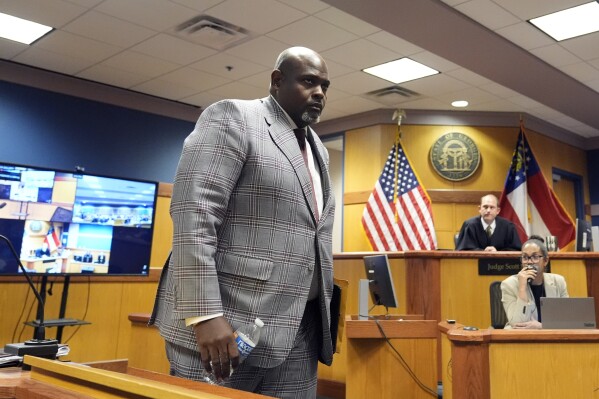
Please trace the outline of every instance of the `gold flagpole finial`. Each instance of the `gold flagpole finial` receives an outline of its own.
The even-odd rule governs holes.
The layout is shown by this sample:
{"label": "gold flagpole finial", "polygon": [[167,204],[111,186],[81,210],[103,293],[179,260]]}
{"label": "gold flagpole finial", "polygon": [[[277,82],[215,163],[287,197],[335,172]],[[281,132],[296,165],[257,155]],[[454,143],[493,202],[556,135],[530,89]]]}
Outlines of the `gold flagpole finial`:
{"label": "gold flagpole finial", "polygon": [[403,118],[406,118],[406,114],[404,110],[400,109],[396,109],[393,114],[392,119],[393,120],[397,119],[396,139],[396,143],[398,143],[401,138],[401,129],[400,129]]}

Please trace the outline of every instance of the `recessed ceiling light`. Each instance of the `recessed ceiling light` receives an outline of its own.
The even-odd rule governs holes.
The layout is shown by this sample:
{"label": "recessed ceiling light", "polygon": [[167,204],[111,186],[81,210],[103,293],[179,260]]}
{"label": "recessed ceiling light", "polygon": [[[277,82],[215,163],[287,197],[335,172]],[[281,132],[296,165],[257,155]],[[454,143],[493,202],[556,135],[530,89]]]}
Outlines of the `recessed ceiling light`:
{"label": "recessed ceiling light", "polygon": [[556,40],[560,41],[594,32],[599,31],[599,2],[594,1],[592,2],[529,20],[529,22]]}
{"label": "recessed ceiling light", "polygon": [[364,69],[362,71],[386,80],[387,80],[396,84],[417,79],[428,76],[434,75],[440,73],[438,71],[408,58],[402,58],[397,60]]}
{"label": "recessed ceiling light", "polygon": [[450,104],[454,107],[459,108],[467,107],[469,105],[468,101],[464,100],[456,100],[458,101],[454,101]]}
{"label": "recessed ceiling light", "polygon": [[6,14],[0,12],[0,37],[15,41],[29,45],[49,32],[54,28],[47,26],[41,24],[16,17]]}

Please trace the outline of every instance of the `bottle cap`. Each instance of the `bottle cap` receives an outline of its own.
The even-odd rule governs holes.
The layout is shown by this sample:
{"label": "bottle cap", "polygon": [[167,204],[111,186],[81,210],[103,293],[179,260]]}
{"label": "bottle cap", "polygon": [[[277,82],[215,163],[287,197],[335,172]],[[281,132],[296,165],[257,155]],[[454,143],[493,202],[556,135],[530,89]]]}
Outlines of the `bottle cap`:
{"label": "bottle cap", "polygon": [[262,328],[264,325],[263,321],[261,319],[257,318],[255,319],[255,323],[258,327]]}

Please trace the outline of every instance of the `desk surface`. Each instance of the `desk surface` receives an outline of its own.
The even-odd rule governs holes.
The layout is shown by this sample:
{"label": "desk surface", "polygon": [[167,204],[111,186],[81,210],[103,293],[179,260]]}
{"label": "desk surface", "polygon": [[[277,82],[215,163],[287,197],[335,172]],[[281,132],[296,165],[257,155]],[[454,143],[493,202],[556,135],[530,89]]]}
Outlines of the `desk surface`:
{"label": "desk surface", "polygon": [[[265,396],[183,379],[139,369],[127,368],[125,373],[110,371],[99,366],[89,367],[73,363],[66,363],[37,358],[26,357],[26,363],[31,364],[33,371],[23,371],[17,367],[0,368],[0,399],[13,399],[18,397],[56,399],[86,399],[102,397],[114,397],[104,395],[105,391],[113,394],[118,391],[134,394],[141,398],[166,397],[164,392],[169,392],[168,396],[174,398],[239,399],[266,398]],[[23,397],[23,391],[28,393]]]}

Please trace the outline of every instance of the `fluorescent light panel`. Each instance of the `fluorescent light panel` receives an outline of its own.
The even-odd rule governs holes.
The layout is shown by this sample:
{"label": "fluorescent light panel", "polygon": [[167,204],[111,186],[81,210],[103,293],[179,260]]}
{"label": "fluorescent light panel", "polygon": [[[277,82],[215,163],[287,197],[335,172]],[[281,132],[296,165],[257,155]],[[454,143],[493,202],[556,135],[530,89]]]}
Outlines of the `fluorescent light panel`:
{"label": "fluorescent light panel", "polygon": [[468,106],[469,104],[469,102],[465,100],[456,100],[451,103],[452,106],[458,108],[463,108]]}
{"label": "fluorescent light panel", "polygon": [[529,22],[556,40],[560,41],[594,32],[599,31],[599,2],[594,1],[589,3],[585,4],[529,20]]}
{"label": "fluorescent light panel", "polygon": [[397,60],[364,69],[362,71],[397,84],[440,73],[438,71],[408,58],[402,58]]}
{"label": "fluorescent light panel", "polygon": [[0,37],[29,45],[52,30],[54,28],[9,15],[8,14],[0,13]]}

